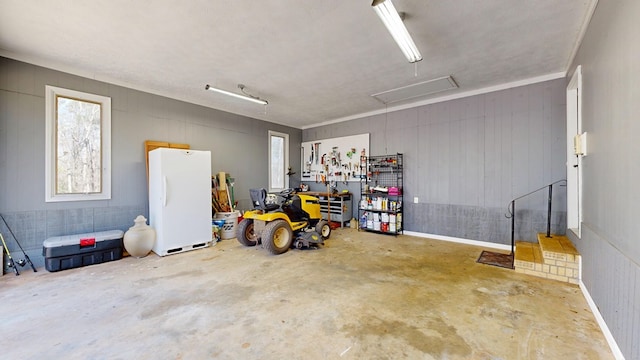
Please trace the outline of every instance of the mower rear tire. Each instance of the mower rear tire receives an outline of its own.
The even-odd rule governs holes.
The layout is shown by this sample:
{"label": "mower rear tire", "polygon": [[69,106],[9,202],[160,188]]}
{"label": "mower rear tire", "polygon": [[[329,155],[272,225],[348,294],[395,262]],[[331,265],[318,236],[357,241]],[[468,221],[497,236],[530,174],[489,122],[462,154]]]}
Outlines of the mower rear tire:
{"label": "mower rear tire", "polygon": [[290,248],[294,239],[292,230],[289,224],[284,220],[275,220],[267,224],[263,232],[262,241],[263,247],[267,249],[267,251],[274,255],[282,254]]}
{"label": "mower rear tire", "polygon": [[319,234],[320,234],[323,240],[325,240],[329,238],[331,233],[331,228],[328,222],[324,220],[320,220],[316,225],[315,227],[315,231]]}
{"label": "mower rear tire", "polygon": [[259,240],[259,236],[254,231],[254,223],[253,219],[243,219],[238,225],[236,232],[236,237],[239,242],[243,245],[249,247],[258,245]]}

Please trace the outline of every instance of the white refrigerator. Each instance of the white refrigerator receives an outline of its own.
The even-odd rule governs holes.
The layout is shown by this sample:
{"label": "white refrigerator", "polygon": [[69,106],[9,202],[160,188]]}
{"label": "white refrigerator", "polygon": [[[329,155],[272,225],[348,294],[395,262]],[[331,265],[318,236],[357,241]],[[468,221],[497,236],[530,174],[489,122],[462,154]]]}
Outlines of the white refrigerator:
{"label": "white refrigerator", "polygon": [[156,240],[152,249],[158,256],[163,256],[201,248],[209,246],[212,240],[211,223],[211,153],[207,151],[188,150],[167,148],[159,148],[149,152],[149,201],[150,225],[156,230]]}

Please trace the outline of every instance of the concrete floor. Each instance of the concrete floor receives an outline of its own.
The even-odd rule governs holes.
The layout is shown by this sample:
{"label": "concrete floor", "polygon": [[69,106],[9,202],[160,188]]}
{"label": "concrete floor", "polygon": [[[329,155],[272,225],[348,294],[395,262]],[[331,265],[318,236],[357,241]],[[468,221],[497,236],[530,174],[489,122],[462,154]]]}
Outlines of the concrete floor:
{"label": "concrete floor", "polygon": [[518,274],[511,270],[475,263],[482,248],[406,236],[393,237],[339,228],[321,250],[292,250],[280,256],[270,256],[264,249],[243,247],[235,240],[224,240],[212,247],[161,258],[153,254],[141,259],[128,257],[118,261],[52,273],[40,268],[36,274],[26,267],[18,278],[11,273],[0,278],[0,317],[2,324],[2,358],[97,359],[397,359],[604,359],[614,358],[578,286]]}

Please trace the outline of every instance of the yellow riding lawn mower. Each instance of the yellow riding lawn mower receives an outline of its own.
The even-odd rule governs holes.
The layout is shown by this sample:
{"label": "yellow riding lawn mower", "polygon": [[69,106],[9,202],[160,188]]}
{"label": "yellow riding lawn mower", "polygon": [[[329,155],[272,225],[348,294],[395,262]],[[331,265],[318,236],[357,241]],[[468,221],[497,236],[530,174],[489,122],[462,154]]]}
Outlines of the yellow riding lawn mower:
{"label": "yellow riding lawn mower", "polygon": [[284,198],[280,206],[277,202],[267,202],[267,193],[265,189],[250,189],[250,194],[254,209],[245,212],[242,220],[238,225],[236,235],[239,242],[245,246],[255,246],[260,242],[272,255],[282,254],[292,247],[299,249],[324,244],[324,240],[328,239],[331,233],[331,228],[328,222],[321,219],[320,206],[318,198],[302,194],[296,194],[294,189],[286,189],[276,195]]}

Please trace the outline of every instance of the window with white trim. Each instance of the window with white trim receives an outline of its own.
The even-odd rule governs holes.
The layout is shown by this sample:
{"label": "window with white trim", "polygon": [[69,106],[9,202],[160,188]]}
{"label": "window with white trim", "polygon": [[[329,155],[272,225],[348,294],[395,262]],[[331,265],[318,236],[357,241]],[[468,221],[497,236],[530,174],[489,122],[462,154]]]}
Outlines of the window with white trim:
{"label": "window with white trim", "polygon": [[111,129],[111,98],[47,85],[45,89],[46,95],[46,129],[45,194],[47,202],[95,200],[111,199]]}
{"label": "window with white trim", "polygon": [[287,174],[289,146],[289,135],[285,133],[281,133],[273,131],[269,131],[269,192],[279,192],[289,187],[289,180]]}

